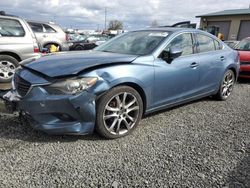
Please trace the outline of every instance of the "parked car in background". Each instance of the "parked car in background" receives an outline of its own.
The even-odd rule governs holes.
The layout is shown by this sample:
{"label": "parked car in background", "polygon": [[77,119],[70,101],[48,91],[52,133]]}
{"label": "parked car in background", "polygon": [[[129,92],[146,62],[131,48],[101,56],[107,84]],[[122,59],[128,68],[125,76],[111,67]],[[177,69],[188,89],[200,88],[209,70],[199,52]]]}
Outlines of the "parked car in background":
{"label": "parked car in background", "polygon": [[82,41],[86,39],[87,37],[87,35],[83,34],[71,33],[67,33],[68,37],[68,41]]}
{"label": "parked car in background", "polygon": [[32,29],[35,34],[38,41],[44,49],[45,48],[50,49],[52,45],[56,46],[58,49],[58,51],[67,51],[69,50],[68,41],[67,43],[68,38],[67,34],[61,29],[61,27],[51,22],[42,22],[32,21],[28,21],[28,22]]}
{"label": "parked car in background", "polygon": [[106,42],[110,37],[106,35],[83,35],[75,34],[70,37],[74,40],[72,40],[68,42],[70,51],[71,50],[90,50]]}
{"label": "parked car in background", "polygon": [[14,90],[8,92],[4,97],[7,100],[17,103],[18,108],[26,114],[34,128],[53,134],[85,134],[92,133],[95,129],[103,136],[107,138],[118,138],[129,134],[136,128],[143,114],[146,114],[208,96],[214,96],[220,100],[227,100],[231,94],[239,71],[239,54],[209,33],[193,29],[171,28],[156,28],[129,32],[119,36],[90,51],[48,55],[37,60],[24,62],[21,69],[16,72],[14,78]]}
{"label": "parked car in background", "polygon": [[92,42],[90,43],[85,40],[81,41],[70,41],[68,42],[69,46],[69,50],[72,51],[77,50],[75,51],[80,50],[90,50],[96,47],[97,46],[96,43]]}
{"label": "parked car in background", "polygon": [[68,42],[69,46],[69,49],[72,50],[90,50],[96,47],[97,45],[96,46],[95,42],[91,42],[87,41],[88,36],[84,35],[74,34],[75,35],[71,35],[71,39],[73,39]]}
{"label": "parked car in background", "polygon": [[33,32],[30,27],[24,19],[11,15],[7,15],[2,11],[0,14],[0,83],[6,82],[10,82],[14,74],[15,70],[19,65],[19,62],[28,58],[36,57],[40,55],[39,51],[40,51],[38,43],[36,38]]}
{"label": "parked car in background", "polygon": [[235,47],[236,51],[237,49],[240,55],[240,70],[239,77],[246,78],[250,78],[250,37],[248,37],[239,42]]}
{"label": "parked car in background", "polygon": [[92,43],[97,43],[95,44],[99,45],[105,42],[111,38],[107,35],[103,35],[99,34],[101,35],[89,35],[86,39],[87,42]]}

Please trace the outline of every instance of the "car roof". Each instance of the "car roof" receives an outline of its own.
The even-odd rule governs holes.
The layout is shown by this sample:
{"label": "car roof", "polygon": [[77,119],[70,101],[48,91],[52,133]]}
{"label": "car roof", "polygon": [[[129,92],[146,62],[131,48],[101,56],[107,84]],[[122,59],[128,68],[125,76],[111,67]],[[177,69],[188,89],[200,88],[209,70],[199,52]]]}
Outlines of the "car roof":
{"label": "car roof", "polygon": [[186,28],[172,27],[154,27],[150,28],[146,28],[137,30],[134,31],[162,31],[169,32],[173,33],[179,31],[188,31],[192,32],[193,31],[197,31],[197,29],[190,28]]}
{"label": "car roof", "polygon": [[17,16],[16,16],[12,15],[14,16],[10,15],[0,15],[0,18],[13,19],[23,19]]}

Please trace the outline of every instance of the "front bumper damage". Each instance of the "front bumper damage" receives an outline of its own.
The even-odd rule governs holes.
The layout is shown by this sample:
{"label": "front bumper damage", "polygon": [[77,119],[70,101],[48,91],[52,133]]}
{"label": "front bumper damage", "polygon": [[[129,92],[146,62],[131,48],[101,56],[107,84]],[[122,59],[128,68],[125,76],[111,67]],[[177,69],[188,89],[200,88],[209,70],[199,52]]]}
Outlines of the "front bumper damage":
{"label": "front bumper damage", "polygon": [[47,133],[52,134],[77,134],[81,135],[86,134],[90,134],[93,132],[95,124],[96,112],[95,102],[96,96],[93,94],[85,91],[77,95],[53,95],[49,94],[41,87],[36,86],[32,88],[30,92],[24,97],[20,97],[15,90],[11,90],[2,97],[6,102],[7,107],[9,106],[12,111],[16,110],[20,112],[26,116],[30,123],[36,130],[40,130]]}
{"label": "front bumper damage", "polygon": [[[17,95],[11,94],[11,91],[9,90],[6,91],[0,91],[0,99],[4,102],[5,108],[7,113],[11,113],[11,114],[15,112],[16,110],[17,112],[17,104],[13,97]],[[7,98],[9,99],[6,99]]]}

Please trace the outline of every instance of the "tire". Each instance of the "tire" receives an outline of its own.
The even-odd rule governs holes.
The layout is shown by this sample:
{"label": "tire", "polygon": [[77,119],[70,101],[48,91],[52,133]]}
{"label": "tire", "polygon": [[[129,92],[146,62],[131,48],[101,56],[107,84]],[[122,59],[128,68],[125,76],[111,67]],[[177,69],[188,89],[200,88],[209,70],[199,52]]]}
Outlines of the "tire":
{"label": "tire", "polygon": [[84,50],[84,47],[80,45],[79,45],[75,47],[75,50],[78,51],[80,50]]}
{"label": "tire", "polygon": [[[126,86],[119,86],[112,89],[102,96],[97,102],[96,128],[96,131],[102,136],[109,139],[114,139],[119,138],[125,136],[129,134],[136,128],[138,124],[141,119],[143,111],[143,104],[142,99],[138,92],[134,89],[130,87]],[[123,101],[125,97],[125,102]]]}
{"label": "tire", "polygon": [[221,82],[220,87],[216,95],[215,96],[216,99],[224,101],[227,100],[230,95],[231,95],[233,88],[234,85],[236,80],[234,72],[231,70],[227,70],[223,77],[223,78]]}
{"label": "tire", "polygon": [[7,55],[0,55],[0,83],[6,83],[11,82],[13,76],[16,68],[20,65],[19,64],[18,60],[11,56]]}

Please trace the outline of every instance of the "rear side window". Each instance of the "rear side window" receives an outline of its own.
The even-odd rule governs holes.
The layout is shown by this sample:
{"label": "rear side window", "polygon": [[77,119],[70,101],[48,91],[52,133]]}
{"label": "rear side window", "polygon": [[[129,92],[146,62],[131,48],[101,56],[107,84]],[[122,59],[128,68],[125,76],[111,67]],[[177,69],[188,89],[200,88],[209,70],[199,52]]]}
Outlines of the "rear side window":
{"label": "rear side window", "polygon": [[38,33],[42,33],[43,32],[43,28],[42,24],[30,22],[28,22],[34,32]]}
{"label": "rear side window", "polygon": [[23,37],[25,34],[25,32],[22,26],[19,21],[12,19],[6,19],[0,18],[0,37]]}
{"label": "rear side window", "polygon": [[167,47],[166,50],[169,51],[169,48],[172,47],[176,47],[181,49],[182,51],[182,56],[184,55],[188,55],[193,54],[193,44],[192,35],[189,33],[184,33],[186,34],[182,34],[173,39]]}
{"label": "rear side window", "polygon": [[55,33],[56,31],[50,26],[46,24],[43,24],[44,27],[46,31],[44,32],[49,33]]}
{"label": "rear side window", "polygon": [[196,35],[197,38],[199,51],[200,53],[205,52],[213,51],[217,50],[215,48],[214,39],[211,38],[205,35],[199,34]]}

